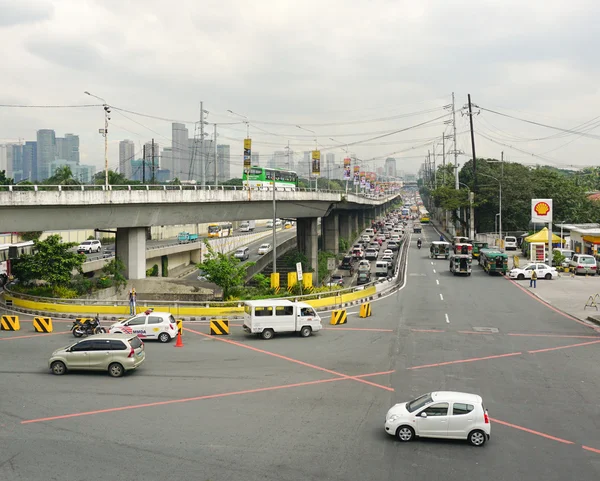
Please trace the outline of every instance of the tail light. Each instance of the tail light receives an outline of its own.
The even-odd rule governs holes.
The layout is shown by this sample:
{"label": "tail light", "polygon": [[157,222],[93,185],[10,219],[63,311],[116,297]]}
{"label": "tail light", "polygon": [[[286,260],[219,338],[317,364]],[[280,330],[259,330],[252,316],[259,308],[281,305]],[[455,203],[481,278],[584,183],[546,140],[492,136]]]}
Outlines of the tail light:
{"label": "tail light", "polygon": [[596,266],[592,266],[591,269],[595,269],[598,267]]}
{"label": "tail light", "polygon": [[485,424],[489,424],[490,423],[488,413],[486,412],[484,412],[484,422]]}
{"label": "tail light", "polygon": [[130,350],[129,356],[128,354],[128,358],[130,358],[134,357],[135,353],[135,351],[132,347]]}
{"label": "tail light", "polygon": [[578,265],[577,268],[580,269],[584,268],[584,266],[582,265]]}

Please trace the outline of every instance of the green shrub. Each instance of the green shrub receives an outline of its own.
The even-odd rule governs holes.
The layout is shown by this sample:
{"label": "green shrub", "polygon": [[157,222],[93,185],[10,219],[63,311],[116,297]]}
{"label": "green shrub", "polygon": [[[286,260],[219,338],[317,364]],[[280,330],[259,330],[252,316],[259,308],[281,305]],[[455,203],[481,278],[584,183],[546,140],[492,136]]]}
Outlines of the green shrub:
{"label": "green shrub", "polygon": [[157,277],[158,275],[158,266],[159,265],[155,264],[150,269],[146,270],[146,277]]}
{"label": "green shrub", "polygon": [[111,278],[105,277],[100,277],[96,282],[96,286],[98,289],[102,289],[106,288],[111,287],[113,283]]}
{"label": "green shrub", "polygon": [[94,284],[90,279],[82,278],[77,280],[73,283],[73,287],[76,291],[79,296],[90,294],[93,290]]}
{"label": "green shrub", "polygon": [[73,299],[77,298],[77,290],[62,286],[57,286],[53,289],[53,293],[54,297],[65,299]]}

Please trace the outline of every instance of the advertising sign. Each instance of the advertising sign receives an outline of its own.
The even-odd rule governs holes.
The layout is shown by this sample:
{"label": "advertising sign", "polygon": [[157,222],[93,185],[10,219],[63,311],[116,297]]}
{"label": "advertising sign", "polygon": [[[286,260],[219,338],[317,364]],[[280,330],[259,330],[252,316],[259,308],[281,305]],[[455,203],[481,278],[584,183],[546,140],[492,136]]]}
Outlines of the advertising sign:
{"label": "advertising sign", "polygon": [[552,199],[532,199],[531,204],[531,219],[532,223],[549,223],[553,222],[552,218],[553,212],[553,208]]}
{"label": "advertising sign", "polygon": [[303,275],[302,266],[301,262],[297,262],[296,265],[297,279],[299,282],[303,280]]}
{"label": "advertising sign", "polygon": [[360,171],[360,166],[356,165],[353,167],[354,173],[354,178],[353,182],[356,187],[357,184],[358,186],[360,182],[359,169]]}
{"label": "advertising sign", "polygon": [[360,172],[360,182],[361,188],[365,188],[366,186],[366,173],[364,172]]}
{"label": "advertising sign", "polygon": [[244,139],[244,168],[248,170],[251,166],[251,139],[247,138],[248,139]]}
{"label": "advertising sign", "polygon": [[344,161],[344,180],[349,180],[351,176],[351,159],[349,158],[345,158]]}
{"label": "advertising sign", "polygon": [[315,175],[320,175],[320,151],[316,150],[312,152],[312,174]]}

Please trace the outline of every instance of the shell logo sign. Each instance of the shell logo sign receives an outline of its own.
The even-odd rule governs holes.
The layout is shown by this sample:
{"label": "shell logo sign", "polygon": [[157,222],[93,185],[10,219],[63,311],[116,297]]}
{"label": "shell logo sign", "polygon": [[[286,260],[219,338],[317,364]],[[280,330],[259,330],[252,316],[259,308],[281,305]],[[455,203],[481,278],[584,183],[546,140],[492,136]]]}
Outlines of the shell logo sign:
{"label": "shell logo sign", "polygon": [[531,218],[532,223],[551,223],[552,221],[553,206],[552,205],[552,199],[532,199],[531,210]]}

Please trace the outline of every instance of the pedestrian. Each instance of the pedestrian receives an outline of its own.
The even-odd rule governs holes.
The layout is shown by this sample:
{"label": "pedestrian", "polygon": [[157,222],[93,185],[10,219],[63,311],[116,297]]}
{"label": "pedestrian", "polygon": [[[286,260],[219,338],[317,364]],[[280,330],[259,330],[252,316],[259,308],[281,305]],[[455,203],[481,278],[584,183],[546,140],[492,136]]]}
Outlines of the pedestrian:
{"label": "pedestrian", "polygon": [[132,288],[129,293],[129,300],[130,314],[131,316],[135,315],[136,311],[136,293],[135,288]]}
{"label": "pedestrian", "polygon": [[532,270],[532,271],[530,282],[530,286],[528,287],[532,288],[530,287],[536,288],[537,274],[535,270]]}

